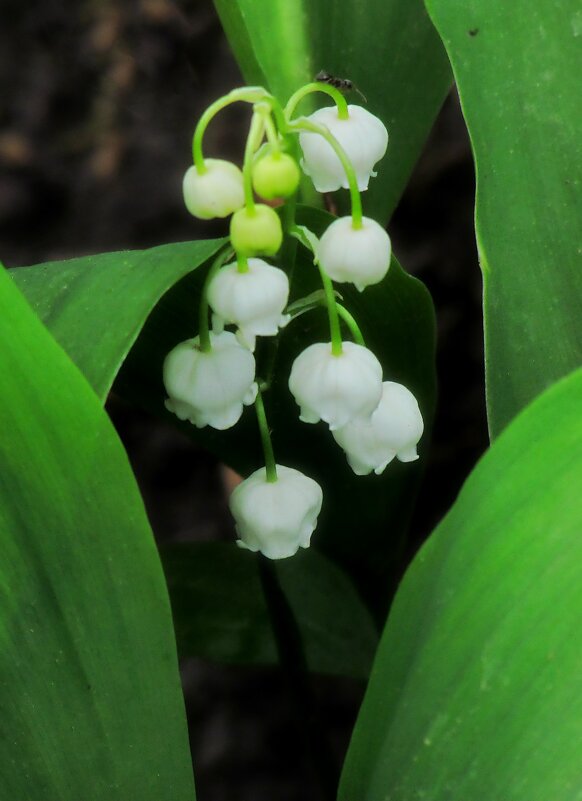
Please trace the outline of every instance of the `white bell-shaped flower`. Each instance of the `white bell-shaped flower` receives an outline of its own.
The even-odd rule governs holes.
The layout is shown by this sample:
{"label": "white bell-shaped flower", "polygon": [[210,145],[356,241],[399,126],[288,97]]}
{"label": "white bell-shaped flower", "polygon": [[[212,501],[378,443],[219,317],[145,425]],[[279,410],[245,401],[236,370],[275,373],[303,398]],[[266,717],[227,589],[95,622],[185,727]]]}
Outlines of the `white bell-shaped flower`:
{"label": "white bell-shaped flower", "polygon": [[183,192],[185,204],[189,212],[194,216],[200,219],[224,218],[241,208],[244,204],[243,176],[241,170],[233,163],[218,159],[204,159],[205,171],[200,174],[194,164],[185,173],[183,181]]}
{"label": "white bell-shaped flower", "polygon": [[415,461],[418,457],[416,446],[422,435],[424,426],[419,406],[413,394],[403,385],[393,382],[384,382],[382,396],[378,406],[369,419],[357,419],[334,431],[333,436],[346,453],[349,464],[357,475],[366,475],[373,471],[377,474],[381,474],[389,463],[396,457],[403,462]]}
{"label": "white bell-shaped flower", "polygon": [[332,431],[359,417],[369,417],[378,405],[382,394],[382,368],[376,356],[367,348],[352,342],[344,342],[341,355],[332,354],[331,343],[316,343],[306,348],[294,361],[289,378],[289,388],[300,408],[300,419],[307,423],[317,423],[320,419],[328,423]]}
{"label": "white bell-shaped flower", "polygon": [[237,337],[242,344],[254,352],[257,335],[264,336],[276,335],[279,328],[284,326],[289,320],[289,316],[281,314],[287,304],[289,293],[289,284],[286,272],[258,258],[249,258],[247,272],[240,272],[236,262],[223,266],[211,281],[208,291],[208,301],[215,314],[218,328],[225,323],[235,323],[238,327]]}
{"label": "white bell-shaped flower", "polygon": [[[374,165],[385,155],[388,142],[388,132],[381,120],[362,107],[355,105],[348,105],[348,119],[339,119],[337,106],[319,109],[307,118],[314,123],[326,126],[343,148],[351,162],[356,173],[358,188],[362,191],[367,190],[370,177],[375,177]],[[318,192],[332,192],[342,187],[349,188],[347,177],[339,159],[332,147],[321,135],[309,132],[301,132],[299,138],[303,154],[301,165],[305,173],[311,177]]]}
{"label": "white bell-shaped flower", "polygon": [[166,357],[163,368],[164,385],[169,396],[165,403],[167,409],[175,414],[182,420],[188,420],[199,428],[208,425],[219,430],[225,430],[236,424],[242,414],[243,406],[254,402],[257,392],[257,385],[255,381],[255,360],[251,352],[240,344],[232,332],[223,332],[219,334],[210,334],[212,349],[206,352],[199,349],[199,337],[180,343]]}
{"label": "white bell-shaped flower", "polygon": [[367,286],[381,282],[390,267],[391,249],[390,238],[382,226],[372,219],[363,216],[361,228],[354,228],[351,215],[335,220],[326,230],[319,241],[316,256],[320,264],[333,281],[342,283],[352,282],[360,292]]}
{"label": "white bell-shaped flower", "polygon": [[254,552],[259,551],[271,559],[282,559],[294,555],[300,547],[309,548],[311,536],[316,526],[322,503],[322,490],[317,482],[295,469],[277,465],[277,481],[267,482],[266,467],[257,470],[235,488],[230,498],[229,505],[236,523],[236,529],[240,539],[237,544]]}

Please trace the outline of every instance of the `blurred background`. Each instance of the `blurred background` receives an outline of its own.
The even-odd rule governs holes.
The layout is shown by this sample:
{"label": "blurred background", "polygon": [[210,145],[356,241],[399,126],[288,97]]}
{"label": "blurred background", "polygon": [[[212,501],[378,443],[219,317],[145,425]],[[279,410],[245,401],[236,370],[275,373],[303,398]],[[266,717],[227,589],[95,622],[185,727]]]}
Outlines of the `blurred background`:
{"label": "blurred background", "polygon": [[[225,232],[224,222],[202,223],[189,216],[182,204],[181,179],[190,162],[190,141],[195,122],[209,102],[242,82],[210,0],[30,0],[3,0],[0,33],[0,258],[7,268],[104,251],[150,247],[163,243],[218,236]],[[486,447],[481,301],[481,286],[473,230],[474,177],[470,146],[456,95],[452,92],[441,111],[405,194],[389,226],[395,251],[404,268],[427,284],[437,310],[439,401],[430,457],[414,526],[413,550],[427,536],[455,499],[463,480]],[[278,671],[212,665],[200,660],[188,660],[182,665],[199,801],[317,801],[324,797],[298,729],[292,700]],[[156,537],[161,541],[231,541],[234,535],[225,500],[225,473],[215,460],[178,431],[111,396],[107,407],[131,458]],[[335,761],[341,764],[364,688],[355,681],[315,676],[314,688]],[[248,110],[237,105],[219,116],[204,138],[209,155],[241,161]]]}

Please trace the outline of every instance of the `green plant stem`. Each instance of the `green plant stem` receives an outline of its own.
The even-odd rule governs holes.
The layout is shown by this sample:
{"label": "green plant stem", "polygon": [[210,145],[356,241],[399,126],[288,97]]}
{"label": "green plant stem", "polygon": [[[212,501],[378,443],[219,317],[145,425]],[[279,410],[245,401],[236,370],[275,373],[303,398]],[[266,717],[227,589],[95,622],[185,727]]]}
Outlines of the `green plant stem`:
{"label": "green plant stem", "polygon": [[237,258],[237,271],[240,273],[247,273],[249,270],[248,262],[248,258],[242,254],[237,252],[236,256]]}
{"label": "green plant stem", "polygon": [[213,261],[210,267],[205,280],[202,291],[199,309],[199,347],[202,352],[209,352],[212,348],[209,327],[209,314],[208,291],[211,282],[216,274],[222,266],[233,254],[233,250],[229,247],[220,251]]}
{"label": "green plant stem", "polygon": [[345,151],[338,141],[325,126],[314,123],[306,118],[299,118],[288,125],[291,131],[296,132],[305,131],[321,135],[330,145],[338,157],[346,174],[349,188],[351,204],[352,227],[356,230],[362,228],[362,208],[361,197],[354,168]]}
{"label": "green plant stem", "polygon": [[255,401],[255,407],[264,455],[266,468],[266,474],[267,482],[273,483],[278,480],[276,465],[272,443],[265,411],[261,389],[259,387]]}
{"label": "green plant stem", "polygon": [[305,85],[296,91],[289,99],[285,107],[285,115],[287,120],[290,120],[292,115],[300,101],[309,94],[316,92],[322,92],[327,94],[332,97],[336,104],[339,118],[344,120],[349,118],[348,108],[346,99],[340,91],[334,87],[328,84],[320,82],[313,82]]}
{"label": "green plant stem", "polygon": [[[280,264],[287,274],[290,288],[292,287],[296,261],[297,245],[297,239],[290,234],[295,226],[297,199],[297,192],[286,200],[281,209],[281,218],[283,230],[285,235],[282,247],[279,253]],[[265,369],[264,373],[267,385],[270,385],[274,374],[281,336],[270,338],[268,353],[265,360]],[[297,141],[295,136],[284,136],[283,148],[297,160]]]}
{"label": "green plant stem", "polygon": [[269,96],[266,90],[262,87],[243,87],[231,91],[230,93],[218,99],[208,107],[202,115],[196,126],[193,137],[192,146],[193,159],[198,173],[203,175],[207,170],[204,161],[202,150],[202,142],[205,131],[211,121],[217,113],[229,105],[235,102],[240,101],[254,104]]}
{"label": "green plant stem", "polygon": [[275,156],[279,154],[281,149],[281,140],[272,118],[272,106],[267,102],[262,103],[254,105],[256,110],[262,116],[265,132],[271,149],[271,153]]}
{"label": "green plant stem", "polygon": [[288,121],[280,103],[276,97],[272,95],[268,95],[265,99],[265,102],[269,104],[274,117],[276,125],[280,134],[284,137],[289,131]]}
{"label": "green plant stem", "polygon": [[361,346],[366,347],[363,335],[362,336],[361,330],[352,314],[342,305],[336,302],[336,308],[339,315],[347,325],[355,342]]}
{"label": "green plant stem", "polygon": [[331,344],[331,351],[334,356],[339,356],[343,353],[342,341],[337,302],[335,296],[332,281],[319,263],[317,265],[319,270],[323,286],[328,314],[330,330]]}
{"label": "green plant stem", "polygon": [[275,564],[259,552],[258,557],[259,574],[267,606],[280,664],[292,696],[299,720],[299,736],[305,743],[305,749],[315,768],[325,801],[335,801],[337,789],[337,768],[318,714],[316,701],[310,683],[301,634],[291,607],[280,584]]}
{"label": "green plant stem", "polygon": [[243,183],[246,213],[253,215],[255,211],[255,206],[252,182],[252,169],[254,154],[261,142],[264,135],[264,128],[263,115],[259,112],[254,111],[245,147],[243,166]]}

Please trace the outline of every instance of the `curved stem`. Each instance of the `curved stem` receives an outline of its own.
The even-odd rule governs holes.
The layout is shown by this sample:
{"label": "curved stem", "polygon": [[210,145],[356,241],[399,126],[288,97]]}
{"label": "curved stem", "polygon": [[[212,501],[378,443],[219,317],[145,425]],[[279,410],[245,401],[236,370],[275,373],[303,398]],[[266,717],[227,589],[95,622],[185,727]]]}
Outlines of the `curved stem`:
{"label": "curved stem", "polygon": [[252,118],[245,148],[243,166],[243,182],[246,213],[253,214],[255,210],[255,206],[252,182],[252,166],[254,154],[261,142],[264,135],[264,126],[263,117],[260,113],[255,111]]}
{"label": "curved stem", "polygon": [[364,347],[366,347],[363,335],[362,336],[361,330],[352,314],[342,305],[336,302],[336,308],[339,315],[347,325],[354,340],[358,344]]}
{"label": "curved stem", "polygon": [[269,95],[265,98],[265,102],[269,103],[278,129],[280,134],[284,136],[288,133],[288,121],[281,105],[277,98],[273,95]]}
{"label": "curved stem", "polygon": [[264,406],[261,389],[259,387],[255,401],[255,407],[265,460],[267,482],[273,483],[278,479],[272,443]]}
{"label": "curved stem", "polygon": [[202,142],[205,131],[214,116],[221,110],[234,102],[241,101],[254,104],[269,95],[263,87],[243,87],[238,89],[233,90],[226,95],[218,99],[208,107],[202,115],[196,126],[193,137],[192,145],[193,159],[199,174],[204,174],[207,170],[204,161],[202,150]]}
{"label": "curved stem", "polygon": [[266,102],[255,105],[255,110],[262,116],[264,128],[269,144],[271,148],[271,152],[275,155],[279,154],[281,149],[281,143],[280,138],[272,118],[272,107]]}
{"label": "curved stem", "polygon": [[300,101],[309,94],[316,92],[322,92],[328,94],[335,101],[338,111],[339,118],[344,120],[349,118],[347,102],[342,93],[336,88],[328,84],[320,82],[313,82],[305,85],[296,91],[288,101],[285,107],[285,115],[288,121],[292,115]]}
{"label": "curved stem", "polygon": [[305,118],[299,118],[290,124],[290,130],[297,132],[302,130],[321,135],[333,149],[340,161],[345,172],[348,181],[351,203],[352,225],[353,229],[360,229],[362,226],[362,207],[360,191],[359,192],[355,171],[345,151],[338,141],[325,126],[313,122]]}
{"label": "curved stem", "polygon": [[337,303],[335,297],[332,281],[319,263],[318,266],[323,285],[329,320],[332,351],[333,356],[338,356],[342,354],[343,350]]}
{"label": "curved stem", "polygon": [[233,250],[229,247],[220,252],[213,261],[207,275],[203,286],[199,310],[199,347],[202,352],[209,352],[212,348],[209,329],[208,312],[209,307],[208,298],[208,290],[211,282],[218,271],[223,265],[233,254]]}
{"label": "curved stem", "polygon": [[[287,275],[290,289],[292,289],[296,263],[297,239],[290,234],[295,226],[295,219],[297,203],[297,192],[286,200],[282,207],[281,214],[281,223],[285,234],[282,247],[279,254],[280,265],[285,271]],[[265,361],[265,368],[264,373],[267,384],[271,383],[277,360],[281,338],[281,336],[271,338]],[[295,137],[284,136],[283,148],[297,160],[296,152],[297,142]]]}

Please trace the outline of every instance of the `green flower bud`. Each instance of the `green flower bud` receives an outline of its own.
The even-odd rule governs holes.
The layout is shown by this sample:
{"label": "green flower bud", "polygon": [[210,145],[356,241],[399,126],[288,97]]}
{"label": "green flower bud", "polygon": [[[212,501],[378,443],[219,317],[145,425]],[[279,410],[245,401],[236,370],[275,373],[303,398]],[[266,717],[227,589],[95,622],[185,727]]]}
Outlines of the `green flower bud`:
{"label": "green flower bud", "polygon": [[253,187],[258,195],[268,200],[272,200],[276,198],[287,198],[294,194],[299,185],[300,177],[300,171],[297,163],[289,154],[278,152],[272,152],[258,159],[253,167],[252,174]]}
{"label": "green flower bud", "polygon": [[244,208],[236,211],[231,218],[230,229],[230,237],[233,248],[239,253],[245,256],[262,255],[272,256],[278,251],[282,243],[283,236],[281,224],[278,216],[274,210],[265,204],[258,204],[251,210]]}

